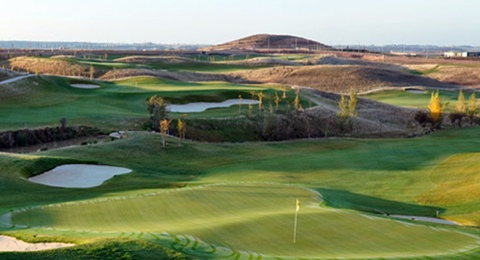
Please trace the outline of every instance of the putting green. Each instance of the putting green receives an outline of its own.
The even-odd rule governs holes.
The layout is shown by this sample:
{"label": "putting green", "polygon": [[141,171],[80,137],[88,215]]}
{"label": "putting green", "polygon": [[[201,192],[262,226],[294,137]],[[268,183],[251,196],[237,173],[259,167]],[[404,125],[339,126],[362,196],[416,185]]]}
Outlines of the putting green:
{"label": "putting green", "polygon": [[[464,234],[456,231],[413,224],[358,213],[353,211],[333,209],[319,206],[321,202],[320,195],[310,190],[294,186],[265,183],[237,183],[202,186],[127,196],[50,205],[15,211],[11,216],[12,225],[42,228],[52,228],[75,232],[81,231],[92,232],[128,232],[141,234],[148,233],[143,239],[165,239],[175,241],[169,245],[174,249],[203,257],[228,257],[236,258],[240,255],[255,255],[310,258],[341,257],[363,258],[372,257],[402,257],[450,254],[467,250],[480,244],[480,238]],[[301,203],[298,219],[297,243],[293,243],[293,231],[295,204],[297,197]]]}

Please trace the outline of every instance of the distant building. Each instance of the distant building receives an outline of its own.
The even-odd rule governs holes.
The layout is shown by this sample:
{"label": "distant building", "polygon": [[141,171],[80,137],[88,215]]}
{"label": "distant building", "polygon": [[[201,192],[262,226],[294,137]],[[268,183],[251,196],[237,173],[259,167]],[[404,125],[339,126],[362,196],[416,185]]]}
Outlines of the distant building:
{"label": "distant building", "polygon": [[480,52],[460,52],[448,51],[450,52],[445,52],[444,55],[445,58],[463,58],[476,57],[480,57]]}
{"label": "distant building", "polygon": [[417,54],[412,52],[404,52],[390,51],[390,54],[393,55],[400,56],[413,57],[417,56]]}

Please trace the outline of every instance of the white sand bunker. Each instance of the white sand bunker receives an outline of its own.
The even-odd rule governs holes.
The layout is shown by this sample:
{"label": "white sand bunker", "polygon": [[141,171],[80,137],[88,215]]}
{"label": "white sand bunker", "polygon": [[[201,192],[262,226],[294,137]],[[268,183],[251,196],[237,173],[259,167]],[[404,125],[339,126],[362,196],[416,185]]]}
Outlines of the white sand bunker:
{"label": "white sand bunker", "polygon": [[[229,107],[233,105],[239,105],[241,100],[237,99],[231,99],[221,102],[197,102],[179,105],[177,105],[173,104],[168,107],[169,108],[171,112],[185,113],[190,112],[202,112],[210,108],[222,108]],[[242,99],[241,102],[241,106],[245,106],[249,104],[258,104],[259,102],[258,100],[246,99]]]}
{"label": "white sand bunker", "polygon": [[400,215],[389,215],[390,217],[395,218],[407,219],[415,221],[419,221],[435,223],[439,224],[452,225],[459,225],[458,223],[451,221],[438,218],[428,217],[418,216]]}
{"label": "white sand bunker", "polygon": [[24,252],[29,251],[36,251],[54,249],[73,246],[76,244],[60,243],[27,243],[12,237],[6,236],[0,236],[0,252],[7,252],[20,251]]}
{"label": "white sand bunker", "polygon": [[105,181],[116,175],[126,174],[131,172],[131,170],[126,168],[109,166],[93,165],[72,164],[70,165],[62,165],[42,174],[27,179],[32,182],[49,186],[68,188],[87,188],[99,186]]}
{"label": "white sand bunker", "polygon": [[76,88],[89,89],[93,89],[100,88],[100,86],[99,85],[89,84],[71,84],[72,87]]}

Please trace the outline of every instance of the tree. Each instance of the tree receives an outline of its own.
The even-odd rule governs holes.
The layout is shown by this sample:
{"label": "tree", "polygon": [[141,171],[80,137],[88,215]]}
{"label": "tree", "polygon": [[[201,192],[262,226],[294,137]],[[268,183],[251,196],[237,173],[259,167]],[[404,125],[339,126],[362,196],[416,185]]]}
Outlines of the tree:
{"label": "tree", "polygon": [[168,104],[162,97],[154,95],[154,96],[150,97],[148,101],[148,111],[149,111],[152,124],[152,128],[157,131],[159,131],[159,125],[162,119],[168,119]]}
{"label": "tree", "polygon": [[169,126],[172,120],[170,120],[164,119],[160,121],[160,125],[159,126],[160,132],[162,139],[162,148],[165,148],[166,144],[166,136],[168,132],[169,128]]}
{"label": "tree", "polygon": [[67,119],[64,117],[63,116],[60,120],[61,127],[62,131],[64,131],[66,127],[67,123]]}
{"label": "tree", "polygon": [[262,110],[263,100],[263,93],[261,90],[257,95],[257,96],[259,100],[258,107],[259,105],[259,112],[263,111]]}
{"label": "tree", "polygon": [[470,125],[473,125],[473,123],[475,115],[479,113],[479,109],[476,102],[476,95],[474,91],[470,96],[469,99],[468,107],[466,111],[466,115],[470,122]]}
{"label": "tree", "polygon": [[456,111],[450,113],[449,116],[451,122],[453,125],[456,121],[458,125],[458,127],[460,127],[462,126],[462,121],[464,117],[466,114],[466,109],[464,96],[462,90],[460,90],[457,103],[456,110]]}
{"label": "tree", "polygon": [[441,98],[439,96],[439,90],[432,92],[430,101],[428,107],[429,112],[432,125],[432,130],[436,128],[437,129],[441,128],[441,124],[443,119],[443,112],[444,108],[449,104],[444,104],[441,102]]}
{"label": "tree", "polygon": [[94,76],[95,70],[93,66],[94,65],[90,65],[90,71],[89,69],[90,77],[91,82],[92,81]]}
{"label": "tree", "polygon": [[186,127],[185,120],[186,114],[182,115],[182,118],[179,118],[177,123],[178,139],[179,140],[178,145],[179,147],[181,144],[181,140],[184,139],[185,139]]}
{"label": "tree", "polygon": [[351,90],[348,98],[344,95],[341,96],[339,103],[339,107],[340,111],[337,114],[338,117],[340,121],[340,131],[343,132],[353,127],[353,118],[357,116],[358,114],[357,108],[356,108],[358,100],[357,97],[357,93],[353,90]]}
{"label": "tree", "polygon": [[463,92],[464,91],[460,90],[457,103],[456,110],[457,112],[461,113],[465,113],[466,111],[465,101]]}
{"label": "tree", "polygon": [[241,115],[242,99],[243,101],[241,94],[238,96],[239,104],[239,115]]}
{"label": "tree", "polygon": [[301,109],[300,108],[299,93],[299,89],[297,89],[296,92],[296,96],[293,102],[294,108],[297,110]]}
{"label": "tree", "polygon": [[275,92],[275,94],[274,101],[276,105],[275,109],[277,112],[279,104],[281,100],[280,97],[279,97],[277,92]]}
{"label": "tree", "polygon": [[349,97],[349,102],[348,106],[349,114],[351,117],[356,117],[358,114],[357,108],[356,108],[358,100],[357,95],[357,93],[353,90],[351,90],[350,93]]}

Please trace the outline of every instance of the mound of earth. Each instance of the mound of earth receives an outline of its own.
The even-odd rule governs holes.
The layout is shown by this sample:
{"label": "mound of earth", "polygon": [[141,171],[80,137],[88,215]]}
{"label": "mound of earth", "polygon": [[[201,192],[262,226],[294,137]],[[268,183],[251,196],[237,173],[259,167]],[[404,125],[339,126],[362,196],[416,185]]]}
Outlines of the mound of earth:
{"label": "mound of earth", "polygon": [[410,74],[402,71],[370,66],[344,65],[317,65],[319,66],[287,67],[278,67],[236,72],[233,72],[228,75],[242,78],[250,81],[266,83],[274,83],[290,85],[297,85],[309,87],[325,91],[336,92],[347,92],[354,87],[359,92],[385,87],[394,87],[421,86],[431,88],[456,88],[456,85],[441,82],[434,79]]}
{"label": "mound of earth", "polygon": [[[358,97],[357,107],[358,115],[353,121],[353,131],[351,135],[359,137],[388,137],[411,136],[421,134],[423,131],[414,120],[414,116],[417,110],[408,108],[391,105],[368,99]],[[316,110],[318,114],[331,118],[334,121],[339,111],[338,103],[341,97],[339,94],[331,93],[308,88],[301,88],[301,92],[306,96],[310,97],[311,101],[318,105],[311,110]]]}
{"label": "mound of earth", "polygon": [[249,51],[262,49],[273,50],[297,50],[299,49],[306,50],[331,49],[331,47],[321,43],[311,40],[299,37],[287,35],[278,35],[262,34],[258,34],[218,45],[201,48],[197,51],[211,52],[232,51],[232,50],[243,51]]}
{"label": "mound of earth", "polygon": [[462,66],[460,65],[456,65],[448,66],[450,65],[428,64],[422,65],[411,65],[407,68],[421,72],[425,72],[425,76],[445,83],[453,84],[466,87],[480,88],[480,67],[476,66],[466,65]]}
{"label": "mound of earth", "polygon": [[147,76],[151,76],[171,80],[190,82],[220,81],[235,83],[253,83],[253,82],[243,78],[234,75],[230,75],[209,73],[185,72],[176,72],[156,70],[142,69],[124,69],[122,70],[110,71],[104,74],[100,79],[105,80],[114,80],[128,78],[132,77]]}
{"label": "mound of earth", "polygon": [[253,58],[245,60],[227,61],[221,63],[223,63],[227,64],[244,65],[265,66],[297,66],[301,65],[300,63],[291,61],[274,58],[264,57],[256,57],[258,58]]}
{"label": "mound of earth", "polygon": [[[57,75],[72,76],[76,76],[89,77],[89,66],[75,63],[57,58],[58,59],[50,59],[34,57],[27,57],[23,56],[21,57],[17,57],[1,63],[0,65],[22,71],[30,73],[47,74]],[[96,72],[97,76],[100,72]]]}
{"label": "mound of earth", "polygon": [[176,56],[131,56],[127,57],[121,58],[113,60],[116,62],[121,62],[128,63],[141,64],[162,63],[182,63],[199,62],[192,59]]}

